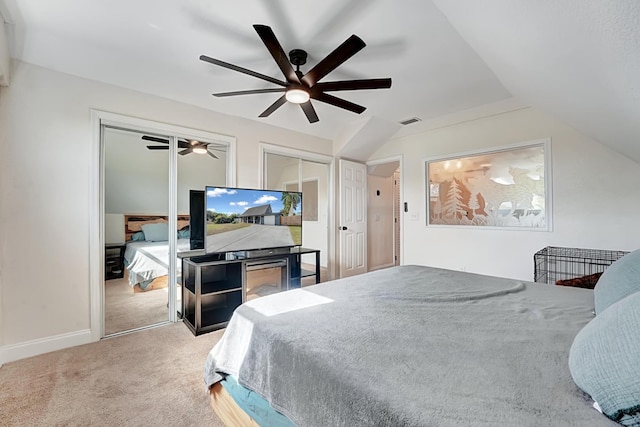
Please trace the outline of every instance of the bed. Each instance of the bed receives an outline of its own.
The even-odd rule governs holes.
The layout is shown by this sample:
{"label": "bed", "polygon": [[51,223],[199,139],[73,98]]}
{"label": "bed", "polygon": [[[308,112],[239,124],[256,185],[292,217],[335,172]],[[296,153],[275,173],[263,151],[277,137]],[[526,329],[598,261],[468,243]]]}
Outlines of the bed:
{"label": "bed", "polygon": [[519,281],[421,266],[400,266],[272,295],[246,302],[236,310],[223,336],[206,357],[204,377],[213,408],[227,425],[297,426],[600,426],[619,425],[596,410],[591,397],[577,386],[568,367],[569,352],[576,335],[594,320],[594,291]]}
{"label": "bed", "polygon": [[[124,262],[127,273],[129,285],[137,292],[145,291],[167,287],[169,251],[167,217],[159,215],[125,215],[125,226],[126,246],[124,256]],[[177,252],[190,250],[190,240],[188,236],[188,230],[189,219],[188,215],[179,215],[177,221],[178,227]],[[178,277],[180,273],[181,263],[177,262]]]}

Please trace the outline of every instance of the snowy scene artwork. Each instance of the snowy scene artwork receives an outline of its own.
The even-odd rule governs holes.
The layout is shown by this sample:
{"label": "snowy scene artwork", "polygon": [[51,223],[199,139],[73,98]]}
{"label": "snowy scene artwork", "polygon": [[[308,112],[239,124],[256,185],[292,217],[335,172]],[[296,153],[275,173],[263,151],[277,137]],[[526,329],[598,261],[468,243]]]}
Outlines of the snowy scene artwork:
{"label": "snowy scene artwork", "polygon": [[430,159],[425,161],[427,205],[427,225],[445,225],[510,228],[515,229],[550,230],[550,140],[546,139],[494,149],[480,153],[467,153],[445,158]]}

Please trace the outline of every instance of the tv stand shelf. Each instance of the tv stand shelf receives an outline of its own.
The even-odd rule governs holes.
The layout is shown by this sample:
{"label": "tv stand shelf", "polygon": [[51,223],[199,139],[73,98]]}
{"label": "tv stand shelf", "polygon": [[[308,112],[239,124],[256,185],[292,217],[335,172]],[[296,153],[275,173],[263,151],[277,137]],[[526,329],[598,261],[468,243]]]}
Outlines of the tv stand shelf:
{"label": "tv stand shelf", "polygon": [[199,261],[195,258],[184,258],[183,263],[182,278],[183,282],[182,286],[183,320],[195,335],[225,327],[234,309],[243,302],[243,297],[244,270],[242,261]]}
{"label": "tv stand shelf", "polygon": [[311,270],[302,269],[301,272],[301,277],[306,277],[315,276],[316,274],[316,272]]}
{"label": "tv stand shelf", "polygon": [[[240,252],[207,255],[200,251],[190,251],[188,255],[182,256],[182,305],[183,321],[192,332],[197,335],[226,327],[234,310],[246,300],[247,286],[247,271],[264,268],[282,267],[282,290],[301,287],[302,278],[315,276],[316,283],[320,282],[320,250],[295,247],[281,250],[254,252]],[[316,253],[316,267],[315,271],[301,269],[302,254]]]}

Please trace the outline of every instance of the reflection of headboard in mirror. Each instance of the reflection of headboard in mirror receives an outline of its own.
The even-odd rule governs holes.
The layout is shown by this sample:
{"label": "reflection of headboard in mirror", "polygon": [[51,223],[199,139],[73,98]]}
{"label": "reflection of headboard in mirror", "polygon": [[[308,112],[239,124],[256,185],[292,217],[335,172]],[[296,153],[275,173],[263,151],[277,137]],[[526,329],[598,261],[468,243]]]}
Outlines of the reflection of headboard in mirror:
{"label": "reflection of headboard in mirror", "polygon": [[[125,215],[125,237],[126,241],[130,241],[133,234],[142,230],[142,225],[147,224],[167,222],[169,217],[160,215]],[[180,230],[189,225],[189,215],[177,215],[177,229]]]}

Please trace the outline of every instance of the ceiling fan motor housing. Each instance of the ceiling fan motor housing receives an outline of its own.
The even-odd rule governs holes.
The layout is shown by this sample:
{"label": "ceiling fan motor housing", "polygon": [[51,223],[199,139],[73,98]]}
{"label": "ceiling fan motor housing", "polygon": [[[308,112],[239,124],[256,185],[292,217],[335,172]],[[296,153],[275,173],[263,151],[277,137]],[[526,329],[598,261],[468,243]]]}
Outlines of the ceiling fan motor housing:
{"label": "ceiling fan motor housing", "polygon": [[289,52],[289,54],[290,62],[294,65],[298,67],[302,65],[306,64],[307,58],[307,52],[301,49],[294,49]]}

